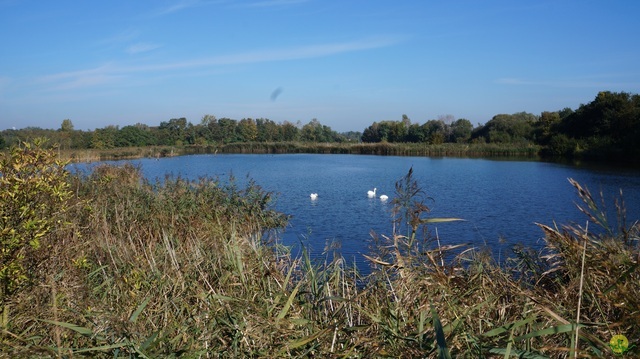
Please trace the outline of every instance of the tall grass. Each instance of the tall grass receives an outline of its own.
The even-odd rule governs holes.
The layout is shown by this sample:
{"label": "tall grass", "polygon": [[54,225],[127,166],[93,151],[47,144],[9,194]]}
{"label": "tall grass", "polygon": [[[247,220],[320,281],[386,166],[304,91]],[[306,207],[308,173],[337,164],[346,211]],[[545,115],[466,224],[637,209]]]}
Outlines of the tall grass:
{"label": "tall grass", "polygon": [[192,181],[169,177],[153,183],[143,179],[139,169],[129,164],[121,167],[99,166],[90,175],[74,177],[71,187],[76,195],[67,212],[67,226],[52,234],[59,240],[40,269],[38,284],[11,297],[11,324],[0,334],[0,355],[7,357],[250,357],[448,358],[453,357],[519,357],[523,358],[614,357],[608,343],[613,334],[624,334],[632,341],[627,357],[638,355],[640,285],[638,223],[625,224],[623,201],[617,201],[620,219],[613,227],[597,200],[576,182],[571,182],[579,196],[590,227],[540,225],[548,242],[543,252],[519,249],[514,257],[499,266],[487,249],[440,245],[430,229],[452,219],[430,218],[427,195],[409,173],[396,186],[393,233],[372,233],[371,274],[364,278],[339,255],[339,242],[327,245],[325,261],[313,261],[306,251],[297,258],[277,242],[277,230],[286,224],[286,217],[269,209],[272,196],[253,183],[241,188],[209,178]]}
{"label": "tall grass", "polygon": [[152,158],[168,157],[186,154],[199,153],[208,153],[198,147],[199,152],[193,151],[187,151],[184,147],[164,146],[150,146],[146,147],[125,147],[105,149],[56,149],[58,157],[70,162],[92,162],[112,160],[123,160],[141,158],[147,157]]}
{"label": "tall grass", "polygon": [[331,154],[354,154],[408,156],[442,156],[477,157],[537,158],[540,146],[526,144],[460,144],[448,143],[431,145],[418,143],[355,143],[351,142],[339,143],[290,142],[248,142],[213,145],[158,146],[104,149],[60,150],[58,155],[63,159],[75,162],[86,162],[131,159],[145,157],[156,158],[192,154],[232,153],[273,154],[300,153]]}
{"label": "tall grass", "polygon": [[341,143],[280,142],[272,143],[254,142],[256,143],[236,143],[226,144],[219,149],[221,153],[308,153],[331,154],[356,154],[379,155],[410,156],[438,156],[493,157],[536,157],[541,147],[528,144],[460,144],[448,143],[431,145],[422,143],[353,143],[349,142]]}

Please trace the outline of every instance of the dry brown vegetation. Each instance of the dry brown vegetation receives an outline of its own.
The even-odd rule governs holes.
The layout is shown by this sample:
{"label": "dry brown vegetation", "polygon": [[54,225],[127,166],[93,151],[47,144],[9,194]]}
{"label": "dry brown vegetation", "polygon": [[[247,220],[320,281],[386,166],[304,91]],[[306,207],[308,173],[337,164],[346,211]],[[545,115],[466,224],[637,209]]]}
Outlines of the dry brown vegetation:
{"label": "dry brown vegetation", "polygon": [[624,334],[630,341],[626,357],[639,356],[640,314],[639,224],[625,224],[623,201],[616,202],[621,221],[611,224],[589,191],[572,181],[582,203],[586,226],[540,225],[548,241],[543,253],[521,248],[506,264],[498,265],[487,250],[454,246],[443,247],[424,229],[446,219],[430,218],[424,191],[416,185],[411,172],[396,185],[394,233],[372,235],[371,274],[364,278],[330,247],[325,262],[315,263],[306,253],[297,258],[277,242],[277,229],[286,224],[286,217],[270,209],[271,196],[254,183],[242,188],[206,177],[196,181],[169,177],[154,183],[143,179],[138,167],[126,166],[100,166],[87,176],[69,176],[69,188],[74,196],[65,203],[64,217],[48,234],[37,266],[30,267],[32,280],[10,295],[4,295],[0,356],[19,357],[279,357],[412,358],[416,357],[519,358],[615,357],[608,343],[614,334]]}

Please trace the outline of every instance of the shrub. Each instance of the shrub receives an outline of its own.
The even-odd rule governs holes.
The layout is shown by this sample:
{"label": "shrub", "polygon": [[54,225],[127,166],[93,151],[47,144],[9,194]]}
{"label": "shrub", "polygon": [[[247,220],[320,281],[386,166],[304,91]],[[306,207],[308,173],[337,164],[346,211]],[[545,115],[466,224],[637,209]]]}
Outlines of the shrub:
{"label": "shrub", "polygon": [[37,272],[40,262],[46,259],[45,253],[55,243],[46,243],[49,234],[64,226],[61,217],[67,207],[67,202],[72,196],[67,179],[68,175],[64,163],[57,160],[53,149],[44,149],[45,140],[38,139],[31,143],[24,143],[11,149],[10,153],[0,155],[0,300],[3,304],[4,328],[8,315],[7,300],[16,290],[37,280]]}

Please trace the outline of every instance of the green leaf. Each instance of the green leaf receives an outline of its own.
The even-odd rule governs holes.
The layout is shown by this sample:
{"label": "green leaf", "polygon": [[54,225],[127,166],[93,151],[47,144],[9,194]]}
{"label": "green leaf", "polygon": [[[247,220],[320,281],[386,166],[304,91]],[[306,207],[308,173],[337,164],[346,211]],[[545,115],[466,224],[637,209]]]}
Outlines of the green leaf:
{"label": "green leaf", "polygon": [[514,323],[510,323],[500,327],[496,328],[493,329],[483,334],[483,336],[488,337],[496,336],[519,327],[527,324],[533,321],[538,317],[534,315],[525,319],[518,321]]}
{"label": "green leaf", "polygon": [[292,303],[302,283],[302,281],[300,281],[296,286],[290,295],[287,301],[277,317],[277,319],[283,319],[286,315],[289,310]]}
{"label": "green leaf", "polygon": [[93,331],[90,329],[73,324],[69,323],[56,321],[46,320],[42,319],[41,321],[55,325],[72,330],[80,334],[84,335],[89,336],[93,335]]}
{"label": "green leaf", "polygon": [[79,349],[80,350],[74,350],[74,353],[84,353],[98,351],[104,351],[128,346],[130,344],[127,342],[122,342],[120,343],[106,345],[95,347]]}
{"label": "green leaf", "polygon": [[438,359],[451,359],[451,355],[447,346],[444,330],[436,310],[432,303],[430,303],[431,310],[434,327],[436,334],[436,339],[438,350]]}
{"label": "green leaf", "polygon": [[582,324],[577,324],[570,323],[572,324],[565,324],[557,326],[551,327],[536,331],[514,338],[514,341],[520,340],[547,335],[564,333],[574,331],[577,327],[582,327],[586,326]]}
{"label": "green leaf", "polygon": [[285,349],[281,350],[279,354],[281,355],[285,354],[287,350],[294,349],[302,346],[326,334],[330,332],[334,328],[327,328],[325,329],[320,331],[312,335],[300,340],[289,343]]}
{"label": "green leaf", "polygon": [[138,307],[134,313],[133,313],[129,319],[129,320],[131,323],[135,323],[138,317],[144,309],[148,304],[151,298],[152,297],[147,297]]}

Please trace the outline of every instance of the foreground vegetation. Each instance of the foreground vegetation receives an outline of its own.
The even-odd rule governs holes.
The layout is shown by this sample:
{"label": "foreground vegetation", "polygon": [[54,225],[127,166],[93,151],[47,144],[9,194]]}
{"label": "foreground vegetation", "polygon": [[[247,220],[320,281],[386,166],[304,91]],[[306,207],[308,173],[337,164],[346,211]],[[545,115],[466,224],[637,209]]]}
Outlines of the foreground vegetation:
{"label": "foreground vegetation", "polygon": [[598,92],[594,100],[574,110],[567,108],[556,111],[545,111],[538,115],[524,112],[496,115],[485,123],[475,126],[467,119],[457,119],[450,114],[422,122],[413,122],[404,114],[401,120],[387,120],[373,123],[361,132],[338,133],[314,118],[306,124],[285,121],[279,124],[265,118],[236,120],[205,115],[199,123],[193,124],[183,117],[160,122],[158,126],[138,124],[121,127],[109,126],[91,131],[75,130],[71,120],[65,119],[58,130],[37,128],[7,129],[0,132],[0,150],[37,137],[47,137],[60,144],[63,151],[70,152],[74,161],[98,155],[103,159],[124,158],[143,155],[162,156],[174,153],[217,152],[289,153],[294,152],[327,153],[366,153],[404,155],[440,155],[450,153],[456,155],[495,156],[497,150],[503,154],[536,156],[638,163],[640,154],[640,94]]}
{"label": "foreground vegetation", "polygon": [[273,197],[253,182],[243,189],[208,177],[195,181],[169,177],[161,182],[148,182],[135,166],[100,166],[87,175],[67,173],[53,151],[26,144],[1,158],[0,183],[1,305],[0,356],[11,357],[347,357],[352,358],[475,357],[534,358],[557,357],[615,357],[608,340],[621,333],[630,340],[625,357],[639,356],[640,320],[639,223],[625,224],[623,201],[617,202],[621,221],[610,222],[588,190],[571,181],[583,203],[586,226],[539,226],[546,234],[546,248],[540,253],[524,248],[514,248],[516,255],[501,266],[483,248],[442,247],[429,232],[431,224],[454,219],[430,218],[426,193],[416,184],[411,171],[397,183],[394,199],[394,233],[372,234],[369,258],[373,271],[364,278],[329,246],[325,262],[314,263],[306,253],[297,258],[277,242],[277,229],[286,225],[287,218],[269,208]]}

